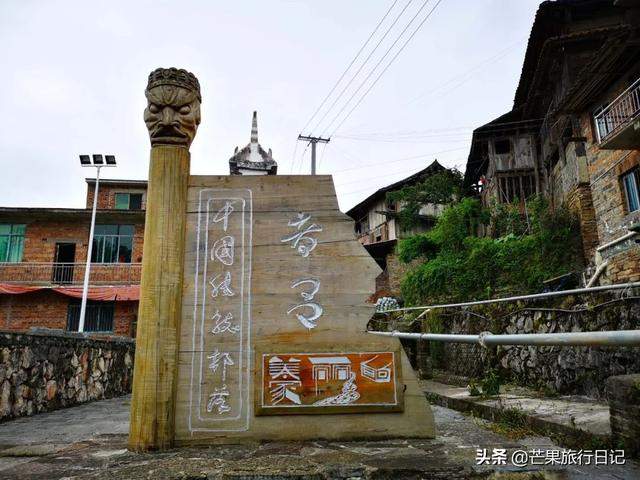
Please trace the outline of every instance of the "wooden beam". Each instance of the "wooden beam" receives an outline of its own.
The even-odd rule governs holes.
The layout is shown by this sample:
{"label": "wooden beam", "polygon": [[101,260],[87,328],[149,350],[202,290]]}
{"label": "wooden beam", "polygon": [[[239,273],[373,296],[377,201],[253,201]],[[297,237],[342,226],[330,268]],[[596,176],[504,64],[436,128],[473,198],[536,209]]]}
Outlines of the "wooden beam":
{"label": "wooden beam", "polygon": [[152,146],[150,162],[140,297],[129,440],[129,449],[136,451],[142,451],[171,448],[174,436],[174,406],[178,341],[181,313],[185,223],[190,162],[190,154],[185,146]]}

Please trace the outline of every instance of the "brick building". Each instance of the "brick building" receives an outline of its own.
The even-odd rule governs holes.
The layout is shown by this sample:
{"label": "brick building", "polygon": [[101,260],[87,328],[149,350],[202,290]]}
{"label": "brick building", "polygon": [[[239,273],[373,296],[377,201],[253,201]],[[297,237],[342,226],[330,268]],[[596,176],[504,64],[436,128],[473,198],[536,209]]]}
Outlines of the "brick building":
{"label": "brick building", "polygon": [[533,194],[542,194],[555,206],[564,204],[576,211],[580,219],[584,258],[593,282],[612,283],[640,280],[640,248],[637,234],[640,210],[640,7],[637,2],[625,0],[557,0],[540,4],[532,29],[512,110],[474,131],[465,177],[467,186],[476,188],[484,204],[524,201]]}
{"label": "brick building", "polygon": [[[27,330],[31,327],[44,327],[77,331],[82,287],[87,256],[92,204],[95,190],[95,180],[87,179],[87,200],[85,209],[33,208],[14,208],[0,207],[0,330]],[[89,298],[85,324],[85,331],[135,336],[143,244],[145,198],[147,182],[127,180],[101,180],[99,191],[90,276]]]}

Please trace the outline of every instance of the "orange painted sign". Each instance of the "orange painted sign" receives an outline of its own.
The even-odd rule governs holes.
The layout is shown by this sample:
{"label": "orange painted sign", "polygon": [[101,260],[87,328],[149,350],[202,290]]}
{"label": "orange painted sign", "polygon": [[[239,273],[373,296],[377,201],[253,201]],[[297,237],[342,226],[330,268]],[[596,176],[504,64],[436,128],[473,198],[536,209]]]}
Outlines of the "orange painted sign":
{"label": "orange painted sign", "polygon": [[395,360],[400,356],[395,352],[377,352],[339,353],[281,353],[262,354],[259,371],[261,378],[260,399],[257,403],[257,415],[281,414],[328,413],[348,413],[368,411],[400,411],[402,403],[398,389],[400,372]]}

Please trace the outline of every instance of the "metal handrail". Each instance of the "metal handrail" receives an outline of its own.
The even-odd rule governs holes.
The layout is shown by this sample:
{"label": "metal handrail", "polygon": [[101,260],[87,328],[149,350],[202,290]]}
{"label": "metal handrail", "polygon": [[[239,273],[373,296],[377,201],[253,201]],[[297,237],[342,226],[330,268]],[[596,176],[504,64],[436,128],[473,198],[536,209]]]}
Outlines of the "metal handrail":
{"label": "metal handrail", "polygon": [[[43,285],[81,285],[87,262],[2,262],[0,266],[0,283]],[[99,263],[91,262],[90,283],[94,285],[128,285],[140,283],[141,263]]]}
{"label": "metal handrail", "polygon": [[611,136],[631,120],[640,114],[640,78],[639,78],[613,100],[600,112],[594,116],[594,120],[596,127],[596,134],[598,143],[601,143]]}
{"label": "metal handrail", "polygon": [[494,334],[490,332],[484,332],[477,335],[467,334],[448,334],[414,333],[393,331],[389,332],[379,331],[368,331],[369,334],[407,339],[449,342],[456,343],[478,344],[484,347],[502,345],[556,346],[627,346],[636,347],[640,346],[640,330],[620,330],[615,331],[564,332],[554,333],[508,334]]}
{"label": "metal handrail", "polygon": [[640,282],[629,282],[625,283],[598,286],[548,292],[490,299],[465,302],[409,307],[384,310],[378,313],[386,313],[407,311],[426,310],[449,308],[464,307],[497,303],[522,301],[523,300],[531,300],[554,297],[572,295],[586,293],[593,293],[601,291],[616,290],[636,288],[640,288]]}

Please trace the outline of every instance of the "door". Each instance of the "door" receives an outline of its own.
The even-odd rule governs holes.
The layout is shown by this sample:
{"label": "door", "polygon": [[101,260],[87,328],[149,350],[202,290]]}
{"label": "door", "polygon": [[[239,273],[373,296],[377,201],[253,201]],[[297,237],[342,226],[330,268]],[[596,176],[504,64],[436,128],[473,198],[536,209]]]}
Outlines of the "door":
{"label": "door", "polygon": [[52,282],[58,284],[69,284],[73,282],[75,255],[76,246],[75,243],[56,243],[53,273]]}

